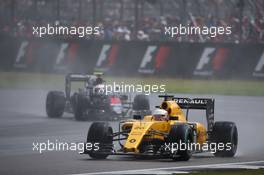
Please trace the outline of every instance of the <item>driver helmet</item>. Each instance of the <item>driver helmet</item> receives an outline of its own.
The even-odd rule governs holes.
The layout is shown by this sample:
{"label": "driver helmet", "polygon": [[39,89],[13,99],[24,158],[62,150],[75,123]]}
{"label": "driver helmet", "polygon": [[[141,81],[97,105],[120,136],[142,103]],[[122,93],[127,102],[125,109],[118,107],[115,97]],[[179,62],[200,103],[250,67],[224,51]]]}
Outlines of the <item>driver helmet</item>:
{"label": "driver helmet", "polygon": [[93,92],[95,93],[93,94],[101,95],[105,93],[105,86],[102,84],[97,84],[99,85],[94,86]]}
{"label": "driver helmet", "polygon": [[99,76],[97,76],[95,80],[94,85],[104,84],[103,83],[103,79]]}
{"label": "driver helmet", "polygon": [[153,118],[154,116],[154,120],[161,121],[167,120],[168,118],[168,112],[166,110],[162,109],[155,109],[152,113]]}

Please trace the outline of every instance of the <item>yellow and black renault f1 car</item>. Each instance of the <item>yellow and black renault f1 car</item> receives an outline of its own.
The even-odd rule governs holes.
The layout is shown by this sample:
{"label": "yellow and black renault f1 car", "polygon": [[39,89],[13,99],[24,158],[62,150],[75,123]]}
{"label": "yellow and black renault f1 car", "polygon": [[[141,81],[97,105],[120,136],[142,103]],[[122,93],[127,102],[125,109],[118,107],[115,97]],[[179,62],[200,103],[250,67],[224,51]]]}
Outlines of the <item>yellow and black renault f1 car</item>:
{"label": "yellow and black renault f1 car", "polygon": [[[87,143],[98,143],[98,149],[86,151],[84,153],[95,159],[104,159],[109,155],[122,155],[147,156],[155,156],[163,158],[171,158],[174,160],[189,160],[193,153],[204,152],[206,151],[214,153],[215,156],[229,157],[233,157],[236,152],[238,141],[238,134],[236,125],[232,122],[223,121],[221,122],[214,122],[214,99],[205,99],[197,98],[193,99],[185,98],[177,98],[173,96],[164,95],[159,97],[165,98],[158,108],[165,111],[168,115],[164,120],[156,119],[154,115],[147,115],[142,118],[136,114],[133,119],[119,122],[119,131],[114,133],[111,126],[105,122],[94,122],[89,129],[87,137]],[[197,122],[188,122],[188,113],[190,109],[198,109],[206,111],[207,126]],[[113,144],[114,141],[118,142],[121,147],[116,150],[117,144]]]}

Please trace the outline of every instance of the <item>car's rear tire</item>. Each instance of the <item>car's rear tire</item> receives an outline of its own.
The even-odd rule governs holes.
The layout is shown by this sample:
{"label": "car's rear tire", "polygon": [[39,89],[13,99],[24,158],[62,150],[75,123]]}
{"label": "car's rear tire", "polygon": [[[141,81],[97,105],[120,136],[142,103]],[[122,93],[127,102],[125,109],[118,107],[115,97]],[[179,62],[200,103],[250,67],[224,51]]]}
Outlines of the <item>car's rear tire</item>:
{"label": "car's rear tire", "polygon": [[113,130],[111,126],[110,127],[108,122],[94,122],[90,127],[87,136],[87,143],[92,143],[93,145],[98,143],[98,145],[99,149],[90,151],[88,153],[91,158],[98,159],[105,159],[107,158],[109,154],[111,154],[113,147]]}
{"label": "car's rear tire", "polygon": [[[222,150],[220,150],[216,149],[216,152],[213,154],[217,157],[233,157],[235,154],[237,149],[238,141],[238,133],[237,128],[234,122],[222,121],[219,122],[215,122],[213,127],[212,134],[212,142],[217,144],[216,145],[220,144],[218,143],[223,143],[225,146],[226,147]],[[230,148],[227,148],[226,144],[227,144],[230,143]]]}
{"label": "car's rear tire", "polygon": [[46,112],[48,116],[48,117],[53,118],[58,118],[62,116],[64,111],[65,105],[66,100],[63,92],[59,91],[51,91],[47,94],[46,103]]}
{"label": "car's rear tire", "polygon": [[188,149],[188,144],[192,143],[193,141],[193,135],[192,130],[188,124],[176,124],[171,126],[171,129],[167,138],[166,142],[172,146],[172,144],[177,144],[179,149],[180,145],[180,143],[184,143],[186,147],[186,149],[180,150],[178,149],[177,151],[173,152],[171,152],[171,156],[173,160],[186,161],[187,161],[191,158],[192,154],[192,151]]}
{"label": "car's rear tire", "polygon": [[87,116],[85,115],[87,103],[87,100],[85,96],[81,94],[75,93],[72,97],[72,104],[75,120],[79,121],[83,121],[87,120]]}
{"label": "car's rear tire", "polygon": [[138,111],[145,110],[149,110],[150,108],[149,100],[147,95],[143,94],[139,94],[135,96],[134,99],[132,109]]}

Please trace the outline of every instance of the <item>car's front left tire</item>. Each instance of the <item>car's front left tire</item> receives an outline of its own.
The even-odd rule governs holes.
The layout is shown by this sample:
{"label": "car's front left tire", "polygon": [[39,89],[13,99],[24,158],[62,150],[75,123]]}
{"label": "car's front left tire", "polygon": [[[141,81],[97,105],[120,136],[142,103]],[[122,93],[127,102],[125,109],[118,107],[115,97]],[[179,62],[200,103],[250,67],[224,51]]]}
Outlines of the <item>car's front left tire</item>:
{"label": "car's front left tire", "polygon": [[96,159],[105,159],[112,153],[113,147],[113,130],[111,126],[110,126],[108,122],[94,122],[90,127],[87,136],[87,143],[90,143],[94,145],[97,144],[98,148],[99,149],[95,150],[88,151],[88,154],[91,158]]}
{"label": "car's front left tire", "polygon": [[66,100],[63,92],[59,91],[51,91],[47,94],[46,103],[46,112],[48,116],[48,117],[53,118],[58,118],[62,116],[64,111]]}

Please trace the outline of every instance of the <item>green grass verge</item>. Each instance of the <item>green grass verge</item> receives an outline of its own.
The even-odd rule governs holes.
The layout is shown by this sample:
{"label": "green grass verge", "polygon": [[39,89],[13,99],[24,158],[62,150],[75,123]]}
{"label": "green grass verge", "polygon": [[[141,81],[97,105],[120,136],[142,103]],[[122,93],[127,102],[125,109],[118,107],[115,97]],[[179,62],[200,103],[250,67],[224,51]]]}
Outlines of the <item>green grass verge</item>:
{"label": "green grass verge", "polygon": [[214,171],[216,170],[211,170],[195,172],[188,174],[189,175],[263,175],[264,173],[264,169],[258,169],[256,170],[220,170]]}
{"label": "green grass verge", "polygon": [[[180,79],[170,78],[148,77],[105,77],[108,83],[114,83],[112,82],[130,84],[155,85],[153,84],[160,85],[164,84],[167,93],[180,93],[203,94],[208,94],[231,95],[236,95],[259,96],[264,96],[264,81],[250,80],[202,80]],[[0,72],[0,88],[13,88],[48,89],[64,89],[64,75],[56,74],[41,74],[37,73],[33,74],[32,73],[12,72]]]}

